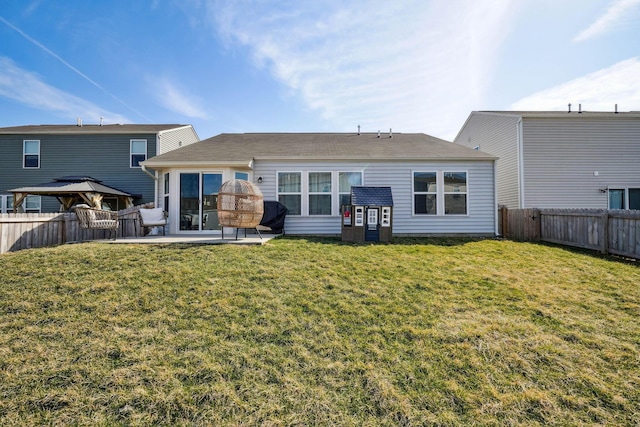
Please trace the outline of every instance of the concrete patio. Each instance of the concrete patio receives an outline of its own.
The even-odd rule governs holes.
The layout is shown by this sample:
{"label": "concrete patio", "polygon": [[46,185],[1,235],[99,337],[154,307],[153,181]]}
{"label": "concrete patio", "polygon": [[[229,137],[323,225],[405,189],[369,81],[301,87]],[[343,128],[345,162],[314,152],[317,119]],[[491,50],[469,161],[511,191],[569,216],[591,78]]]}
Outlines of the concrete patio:
{"label": "concrete patio", "polygon": [[256,245],[262,245],[280,235],[262,233],[262,239],[256,234],[248,234],[246,238],[241,232],[236,241],[235,236],[226,236],[223,240],[220,235],[149,235],[142,237],[122,237],[115,240],[94,240],[97,242],[115,244],[213,244]]}

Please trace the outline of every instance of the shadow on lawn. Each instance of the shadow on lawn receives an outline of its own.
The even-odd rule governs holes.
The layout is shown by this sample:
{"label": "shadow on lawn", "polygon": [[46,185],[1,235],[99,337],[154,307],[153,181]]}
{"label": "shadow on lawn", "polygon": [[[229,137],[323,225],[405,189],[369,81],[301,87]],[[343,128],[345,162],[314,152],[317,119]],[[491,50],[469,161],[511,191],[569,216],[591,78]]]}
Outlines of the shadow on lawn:
{"label": "shadow on lawn", "polygon": [[470,243],[488,240],[496,240],[496,238],[488,237],[398,237],[394,237],[391,242],[366,242],[362,243],[346,242],[341,241],[341,237],[326,237],[304,236],[284,236],[277,238],[280,240],[286,240],[319,244],[346,246],[410,246],[421,245],[444,246],[461,246]]}

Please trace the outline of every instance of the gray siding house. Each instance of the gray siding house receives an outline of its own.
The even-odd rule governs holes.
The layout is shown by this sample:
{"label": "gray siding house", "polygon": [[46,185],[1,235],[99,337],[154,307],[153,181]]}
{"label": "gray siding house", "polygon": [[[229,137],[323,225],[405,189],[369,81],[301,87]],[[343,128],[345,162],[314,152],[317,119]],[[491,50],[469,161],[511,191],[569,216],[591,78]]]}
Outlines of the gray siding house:
{"label": "gray siding house", "polygon": [[[105,184],[136,196],[135,203],[154,202],[155,181],[143,172],[140,162],[162,153],[197,142],[199,138],[191,125],[162,125],[116,124],[112,125],[42,125],[7,127],[0,128],[0,212],[11,212],[13,204],[12,194],[7,190],[50,182],[64,176],[88,176],[100,180]],[[28,212],[55,212],[60,210],[60,202],[54,197],[32,195],[28,196],[22,207]],[[113,209],[122,208],[105,199],[107,205],[114,204]]]}
{"label": "gray siding house", "polygon": [[480,150],[497,156],[497,188],[499,204],[512,208],[587,208],[640,209],[640,112],[531,112],[509,111],[479,111],[471,113],[455,139],[455,143]]}
{"label": "gray siding house", "polygon": [[216,194],[221,183],[234,178],[250,180],[258,185],[266,200],[276,200],[286,205],[289,211],[285,225],[286,234],[309,235],[339,235],[341,231],[341,205],[348,204],[351,185],[391,186],[394,201],[393,228],[394,235],[496,235],[495,156],[423,134],[327,133],[250,133],[244,134],[222,134],[144,161],[143,168],[155,171],[158,182],[157,204],[164,207],[169,215],[169,232],[173,234],[188,233],[219,233],[216,208]]}

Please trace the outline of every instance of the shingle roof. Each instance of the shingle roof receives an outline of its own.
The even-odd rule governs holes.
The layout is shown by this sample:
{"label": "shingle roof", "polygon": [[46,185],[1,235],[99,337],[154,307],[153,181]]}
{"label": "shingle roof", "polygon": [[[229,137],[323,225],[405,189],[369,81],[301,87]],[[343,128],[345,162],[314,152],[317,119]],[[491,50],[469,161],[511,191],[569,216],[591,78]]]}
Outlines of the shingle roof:
{"label": "shingle roof", "polygon": [[351,204],[358,206],[383,206],[381,207],[393,206],[392,192],[390,187],[377,187],[355,186],[351,186]]}
{"label": "shingle roof", "polygon": [[141,134],[156,133],[167,130],[188,126],[179,124],[111,124],[107,125],[84,125],[80,126],[76,125],[32,125],[8,127],[0,128],[0,134],[119,134],[123,133],[134,134]]}
{"label": "shingle roof", "polygon": [[414,160],[418,159],[459,160],[489,160],[497,157],[421,133],[395,133],[390,138],[389,134],[365,133],[358,134],[352,133],[245,133],[243,134],[223,134],[186,146],[147,160],[143,164],[150,167],[167,166],[181,164],[201,164],[248,163],[255,159],[288,159],[301,160],[306,159],[329,160]]}

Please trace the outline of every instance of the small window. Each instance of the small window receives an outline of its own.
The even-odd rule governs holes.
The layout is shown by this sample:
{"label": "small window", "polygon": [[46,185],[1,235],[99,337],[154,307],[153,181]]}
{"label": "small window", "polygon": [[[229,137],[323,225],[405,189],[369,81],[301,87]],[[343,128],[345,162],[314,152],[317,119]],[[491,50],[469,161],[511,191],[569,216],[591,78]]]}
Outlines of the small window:
{"label": "small window", "polygon": [[290,215],[301,215],[301,199],[302,195],[301,174],[300,172],[278,172],[278,201],[287,207]]}
{"label": "small window", "polygon": [[309,215],[331,215],[332,195],[332,185],[331,172],[309,172],[309,179],[308,187],[309,195]]}
{"label": "small window", "polygon": [[444,211],[445,215],[467,215],[467,172],[443,172],[444,192]]}
{"label": "small window", "polygon": [[437,172],[414,172],[413,177],[414,205],[414,214],[421,215],[437,215]]}
{"label": "small window", "polygon": [[609,189],[609,209],[625,209],[625,189]]}
{"label": "small window", "polygon": [[33,195],[29,195],[24,199],[23,203],[24,213],[40,213],[41,209],[41,196]]}
{"label": "small window", "polygon": [[245,172],[235,172],[235,176],[234,174],[235,179],[238,179],[248,181],[249,179],[249,174]]}
{"label": "small window", "polygon": [[13,196],[9,195],[0,195],[0,213],[7,213],[12,211],[13,207]]}
{"label": "small window", "polygon": [[140,167],[140,162],[146,161],[147,155],[147,139],[132,139],[130,142],[130,167],[134,168],[136,167]]}
{"label": "small window", "polygon": [[165,212],[169,212],[169,202],[170,196],[169,198],[170,188],[170,174],[166,172],[163,176],[163,185],[164,191],[163,195],[164,199],[164,204],[163,208]]}
{"label": "small window", "polygon": [[23,143],[23,168],[40,168],[40,140],[25,140]]}
{"label": "small window", "polygon": [[628,208],[632,210],[640,210],[640,189],[638,188],[632,188],[628,189],[628,191],[629,196],[628,198],[629,202],[629,206]]}
{"label": "small window", "polygon": [[346,205],[350,205],[350,194],[352,186],[362,186],[362,172],[338,172],[339,188],[339,198],[340,206]]}

